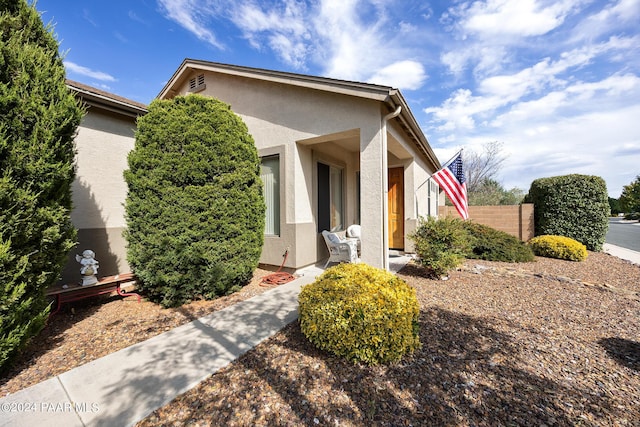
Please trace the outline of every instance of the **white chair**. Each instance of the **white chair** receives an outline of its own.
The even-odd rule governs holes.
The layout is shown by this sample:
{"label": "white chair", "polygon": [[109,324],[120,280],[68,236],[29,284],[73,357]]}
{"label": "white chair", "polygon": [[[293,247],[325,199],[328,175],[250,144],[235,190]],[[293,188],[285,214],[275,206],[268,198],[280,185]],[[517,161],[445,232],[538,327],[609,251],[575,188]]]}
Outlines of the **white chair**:
{"label": "white chair", "polygon": [[358,255],[360,254],[361,248],[361,226],[357,224],[353,224],[348,227],[346,231],[346,237],[349,239],[353,239],[357,244]]}
{"label": "white chair", "polygon": [[357,250],[357,245],[355,241],[340,238],[337,234],[324,230],[322,233],[330,255],[323,268],[326,268],[330,262],[347,262],[354,263],[358,261]]}

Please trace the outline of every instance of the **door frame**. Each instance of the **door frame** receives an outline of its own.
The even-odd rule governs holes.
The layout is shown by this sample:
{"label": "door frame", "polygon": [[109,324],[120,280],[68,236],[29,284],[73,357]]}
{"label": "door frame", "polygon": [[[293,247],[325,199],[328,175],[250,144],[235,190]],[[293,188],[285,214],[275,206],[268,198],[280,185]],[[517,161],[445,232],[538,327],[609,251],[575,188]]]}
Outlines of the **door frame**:
{"label": "door frame", "polygon": [[[404,250],[404,234],[405,230],[404,223],[404,167],[391,167],[387,169],[388,179],[388,191],[387,195],[388,201],[388,206],[387,219],[389,232],[387,244],[390,249]],[[400,232],[400,237],[394,236],[392,224],[392,220],[396,222],[399,226]],[[395,174],[394,180],[391,179],[392,175],[392,171],[401,173]],[[394,208],[398,209],[393,215],[392,212]],[[395,204],[392,198],[395,197]]]}

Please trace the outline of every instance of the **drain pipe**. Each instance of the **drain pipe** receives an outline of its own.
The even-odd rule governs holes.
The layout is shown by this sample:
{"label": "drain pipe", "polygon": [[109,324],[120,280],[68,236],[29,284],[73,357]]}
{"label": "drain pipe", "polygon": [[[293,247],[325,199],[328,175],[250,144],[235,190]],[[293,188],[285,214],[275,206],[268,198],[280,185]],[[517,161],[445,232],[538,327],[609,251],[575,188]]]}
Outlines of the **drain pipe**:
{"label": "drain pipe", "polygon": [[387,122],[400,114],[402,108],[399,104],[394,112],[388,114],[383,117],[382,122],[382,165],[383,184],[383,210],[382,214],[383,222],[383,268],[388,271],[389,269],[389,243],[388,202],[388,155],[387,151],[388,147],[387,136]]}

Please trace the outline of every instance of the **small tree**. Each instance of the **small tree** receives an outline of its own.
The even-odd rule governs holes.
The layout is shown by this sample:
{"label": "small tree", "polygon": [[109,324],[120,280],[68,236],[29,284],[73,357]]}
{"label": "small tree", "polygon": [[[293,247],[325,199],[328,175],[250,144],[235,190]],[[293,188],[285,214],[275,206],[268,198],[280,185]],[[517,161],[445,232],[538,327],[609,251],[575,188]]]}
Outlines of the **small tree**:
{"label": "small tree", "polygon": [[535,205],[534,218],[536,235],[555,235],[569,237],[585,245],[589,250],[598,251],[602,248],[608,228],[608,219],[610,212],[606,184],[601,177],[574,174],[534,180],[524,201]]}
{"label": "small tree", "polygon": [[227,105],[217,100],[196,95],[152,102],[147,115],[139,119],[135,148],[128,156],[129,170],[124,173],[129,190],[126,202],[128,253],[128,261],[140,279],[140,288],[153,300],[165,306],[176,306],[197,298],[212,298],[232,292],[248,282],[257,266],[263,242],[265,211],[257,150],[245,124]]}
{"label": "small tree", "polygon": [[478,191],[489,179],[496,183],[495,179],[499,172],[506,158],[502,153],[503,143],[494,141],[484,144],[482,153],[477,153],[471,150],[463,152],[463,157],[465,172],[467,180],[467,189],[468,193],[472,193]]}
{"label": "small tree", "polygon": [[73,138],[82,117],[82,110],[66,86],[64,66],[58,52],[58,45],[49,27],[44,26],[36,9],[23,0],[0,1],[0,370],[7,367],[10,361],[30,338],[42,329],[48,313],[48,303],[44,294],[45,289],[58,280],[68,252],[74,245],[76,232],[70,221],[71,197],[71,184],[75,175]]}
{"label": "small tree", "polygon": [[638,175],[634,181],[628,185],[624,186],[622,193],[619,199],[620,207],[626,212],[640,212],[640,175]]}

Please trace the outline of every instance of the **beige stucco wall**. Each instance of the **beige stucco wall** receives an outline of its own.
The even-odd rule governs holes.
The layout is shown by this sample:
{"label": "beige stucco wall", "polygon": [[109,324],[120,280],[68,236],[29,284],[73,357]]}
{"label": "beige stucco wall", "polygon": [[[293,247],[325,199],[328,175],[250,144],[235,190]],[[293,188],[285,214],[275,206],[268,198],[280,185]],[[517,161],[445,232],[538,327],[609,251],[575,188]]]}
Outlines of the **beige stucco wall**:
{"label": "beige stucco wall", "polygon": [[100,262],[99,275],[104,276],[129,271],[129,267],[126,261],[126,244],[121,234],[126,226],[124,204],[127,192],[127,187],[123,177],[123,172],[127,167],[127,156],[134,146],[135,119],[91,106],[79,126],[75,141],[77,153],[76,157],[77,177],[72,186],[73,208],[71,215],[72,222],[78,230],[78,245],[71,252],[61,280],[67,283],[79,280],[79,266],[73,257],[86,249],[92,249],[96,254],[96,259]]}
{"label": "beige stucco wall", "polygon": [[[379,233],[381,217],[380,192],[382,185],[380,170],[381,143],[380,138],[381,117],[380,104],[374,101],[316,90],[221,74],[205,73],[206,88],[197,93],[216,98],[228,103],[247,125],[261,156],[272,154],[272,148],[279,147],[281,166],[281,236],[267,236],[260,261],[266,264],[279,265],[282,261],[282,254],[287,247],[292,248],[286,266],[296,268],[315,263],[327,256],[326,248],[316,229],[316,188],[315,184],[316,162],[320,161],[344,168],[344,182],[347,193],[345,219],[347,224],[355,221],[357,209],[355,204],[356,172],[362,171],[361,188],[363,210],[377,214],[363,216],[363,230],[369,229],[367,247],[361,257],[375,264],[382,246]],[[177,90],[178,96],[189,93],[186,84]],[[356,141],[343,146],[345,135]],[[364,150],[362,158],[357,154],[360,149]],[[333,134],[335,139],[321,137]]]}
{"label": "beige stucco wall", "polygon": [[[358,221],[358,207],[362,212],[360,219],[362,230],[362,261],[381,268],[386,242],[383,238],[383,223],[386,219],[385,207],[386,193],[384,186],[387,171],[383,166],[383,159],[387,152],[392,166],[398,164],[405,168],[405,222],[407,231],[414,229],[417,217],[428,213],[425,189],[413,190],[433,172],[429,169],[402,127],[393,118],[388,122],[386,141],[381,118],[390,111],[380,101],[269,81],[210,71],[197,70],[185,77],[181,86],[172,86],[170,93],[174,96],[189,94],[189,80],[204,73],[205,87],[198,88],[196,93],[225,101],[243,119],[255,141],[260,156],[280,154],[281,204],[280,236],[266,236],[260,263],[279,266],[285,249],[291,248],[285,267],[298,268],[315,263],[328,256],[325,244],[316,227],[317,198],[316,165],[318,161],[343,168],[345,192],[345,226]],[[361,205],[356,203],[357,172],[360,174]]]}

